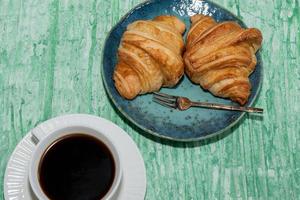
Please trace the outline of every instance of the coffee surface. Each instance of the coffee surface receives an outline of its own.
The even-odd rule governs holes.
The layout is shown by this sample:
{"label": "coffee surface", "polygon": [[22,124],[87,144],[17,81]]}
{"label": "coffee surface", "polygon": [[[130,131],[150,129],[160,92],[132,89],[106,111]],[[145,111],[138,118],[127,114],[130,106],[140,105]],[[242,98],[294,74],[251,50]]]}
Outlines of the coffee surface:
{"label": "coffee surface", "polygon": [[70,136],[67,136],[53,143],[44,154],[39,167],[39,179],[43,190],[48,197],[53,200],[98,200],[102,198],[109,190],[113,182],[115,174],[115,164],[111,153],[104,143],[93,137],[82,134],[74,134]]}

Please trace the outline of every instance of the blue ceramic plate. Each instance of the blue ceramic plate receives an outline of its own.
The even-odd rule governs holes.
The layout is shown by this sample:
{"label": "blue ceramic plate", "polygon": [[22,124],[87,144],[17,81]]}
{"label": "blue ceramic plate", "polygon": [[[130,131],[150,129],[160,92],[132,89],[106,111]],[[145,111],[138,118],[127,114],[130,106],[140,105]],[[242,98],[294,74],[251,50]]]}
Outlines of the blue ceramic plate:
{"label": "blue ceramic plate", "polygon": [[[180,111],[169,109],[153,102],[152,101],[152,94],[142,95],[131,101],[123,99],[118,93],[114,86],[114,82],[112,78],[114,69],[117,62],[117,51],[122,35],[126,29],[127,25],[137,20],[144,19],[151,19],[159,15],[175,15],[185,22],[188,31],[190,26],[189,17],[196,14],[200,13],[211,16],[218,21],[224,21],[228,20],[235,21],[244,27],[246,27],[244,23],[231,13],[223,8],[209,1],[191,0],[152,0],[139,5],[132,10],[112,29],[107,38],[104,49],[103,56],[102,74],[105,87],[110,98],[120,112],[135,125],[149,133],[160,137],[178,141],[195,141],[210,137],[220,133],[228,129],[234,125],[243,117],[244,113],[238,112],[196,108],[192,108],[186,111]],[[237,105],[229,100],[216,97],[201,89],[200,86],[194,84],[185,76],[182,81],[174,88],[162,88],[161,92],[177,95],[183,95],[192,99],[201,101]],[[250,77],[252,88],[252,92],[248,102],[247,106],[252,106],[256,98],[262,83],[262,66],[260,53],[257,53],[258,63],[254,72]]]}

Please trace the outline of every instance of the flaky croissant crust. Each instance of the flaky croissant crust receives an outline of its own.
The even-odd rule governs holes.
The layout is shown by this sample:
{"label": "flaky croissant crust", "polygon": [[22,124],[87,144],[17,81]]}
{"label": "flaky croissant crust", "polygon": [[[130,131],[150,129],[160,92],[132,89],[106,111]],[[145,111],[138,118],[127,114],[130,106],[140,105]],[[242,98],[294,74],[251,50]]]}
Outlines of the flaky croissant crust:
{"label": "flaky croissant crust", "polygon": [[176,85],[184,73],[184,65],[182,57],[184,46],[182,35],[185,30],[185,24],[173,16],[159,16],[151,20],[142,20],[136,21],[128,26],[122,37],[118,52],[118,63],[115,69],[113,77],[116,88],[120,94],[122,96],[127,99],[133,99],[138,95],[159,90],[162,87],[170,87]]}
{"label": "flaky croissant crust", "polygon": [[217,23],[214,19],[208,16],[200,15],[196,15],[191,18],[192,25],[187,37],[186,51],[184,55],[184,60],[186,65],[185,72],[194,83],[200,84],[203,88],[208,90],[215,95],[225,98],[229,98],[243,105],[246,103],[250,95],[251,85],[248,77],[254,70],[257,62],[255,54],[261,46],[262,40],[262,35],[260,31],[254,28],[244,29],[240,27],[237,23],[228,21],[228,22]]}

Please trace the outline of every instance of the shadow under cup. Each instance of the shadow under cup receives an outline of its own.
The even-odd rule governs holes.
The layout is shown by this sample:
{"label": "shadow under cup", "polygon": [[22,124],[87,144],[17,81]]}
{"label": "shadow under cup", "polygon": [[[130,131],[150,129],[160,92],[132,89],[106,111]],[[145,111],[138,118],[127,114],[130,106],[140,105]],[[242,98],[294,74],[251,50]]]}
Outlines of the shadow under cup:
{"label": "shadow under cup", "polygon": [[31,186],[34,192],[39,199],[62,199],[66,200],[70,199],[74,200],[79,199],[108,199],[114,196],[118,188],[121,177],[121,169],[119,156],[115,147],[109,139],[98,131],[85,127],[73,127],[60,130],[49,135],[41,139],[34,154],[32,159],[29,176]]}

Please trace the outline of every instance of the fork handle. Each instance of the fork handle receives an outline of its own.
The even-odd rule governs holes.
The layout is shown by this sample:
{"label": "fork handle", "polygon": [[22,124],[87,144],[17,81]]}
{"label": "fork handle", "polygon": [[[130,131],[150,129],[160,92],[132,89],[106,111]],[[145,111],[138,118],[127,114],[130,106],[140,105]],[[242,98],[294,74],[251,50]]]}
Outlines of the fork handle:
{"label": "fork handle", "polygon": [[252,113],[263,113],[263,109],[259,108],[250,107],[234,106],[227,105],[221,104],[212,103],[200,102],[191,102],[191,105],[195,107],[211,108],[215,109],[226,110],[231,110],[247,112]]}

